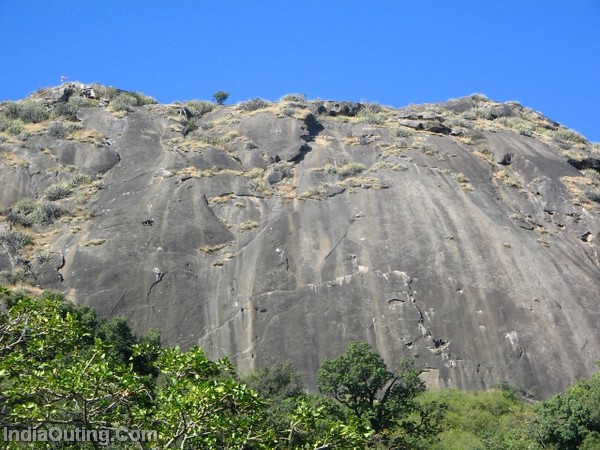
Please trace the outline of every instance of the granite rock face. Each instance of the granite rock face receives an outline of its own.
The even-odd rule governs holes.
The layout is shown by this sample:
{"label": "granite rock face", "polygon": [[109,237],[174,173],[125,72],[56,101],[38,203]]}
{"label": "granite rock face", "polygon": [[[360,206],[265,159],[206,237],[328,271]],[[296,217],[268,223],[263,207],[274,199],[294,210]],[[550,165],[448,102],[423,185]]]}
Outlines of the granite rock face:
{"label": "granite rock face", "polygon": [[[242,373],[286,359],[296,363],[311,386],[322,358],[341,354],[350,340],[365,340],[375,345],[390,365],[401,356],[412,357],[429,385],[465,389],[488,388],[505,379],[543,398],[592,373],[600,356],[600,261],[597,251],[600,229],[597,162],[599,148],[537,113],[514,103],[501,104],[476,96],[433,105],[412,106],[399,110],[384,108],[374,117],[363,118],[353,109],[331,115],[332,104],[280,102],[250,113],[236,106],[219,106],[200,116],[180,113],[186,105],[146,105],[115,113],[98,94],[77,110],[76,132],[66,139],[52,136],[45,121],[25,136],[4,136],[0,158],[0,234],[18,230],[32,236],[34,243],[17,250],[0,238],[0,282],[56,289],[106,315],[126,315],[137,332],[159,327],[165,344],[201,345],[211,357],[229,356]],[[52,224],[40,222],[17,205],[26,198],[59,206],[63,212]],[[91,87],[71,86],[36,99],[43,104],[72,101]],[[61,182],[73,188],[59,200],[48,201],[48,188]],[[34,222],[28,226],[19,223],[18,213]]]}

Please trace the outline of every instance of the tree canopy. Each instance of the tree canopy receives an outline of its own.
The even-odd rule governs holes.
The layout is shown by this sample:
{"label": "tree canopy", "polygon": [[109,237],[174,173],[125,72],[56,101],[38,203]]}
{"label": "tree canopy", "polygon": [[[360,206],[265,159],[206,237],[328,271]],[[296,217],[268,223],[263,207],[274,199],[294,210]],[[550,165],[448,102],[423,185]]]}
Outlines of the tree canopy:
{"label": "tree canopy", "polygon": [[[47,292],[35,298],[0,287],[0,297],[5,308],[0,311],[0,429],[45,431],[55,428],[63,430],[151,430],[155,433],[149,441],[132,439],[110,443],[110,448],[121,449],[346,449],[423,449],[444,450],[463,448],[487,450],[600,449],[600,374],[581,380],[561,394],[535,405],[522,401],[513,387],[473,393],[446,391],[428,393],[411,360],[402,359],[391,369],[369,343],[350,342],[344,354],[324,360],[316,376],[321,396],[308,393],[296,368],[290,362],[260,369],[242,380],[228,359],[210,360],[199,346],[186,349],[161,347],[159,334],[153,330],[143,337],[135,336],[124,318],[99,318],[93,309],[68,303],[59,293]],[[29,449],[105,448],[106,444],[95,438],[85,442],[29,442]],[[5,449],[23,448],[22,443],[5,441]]]}

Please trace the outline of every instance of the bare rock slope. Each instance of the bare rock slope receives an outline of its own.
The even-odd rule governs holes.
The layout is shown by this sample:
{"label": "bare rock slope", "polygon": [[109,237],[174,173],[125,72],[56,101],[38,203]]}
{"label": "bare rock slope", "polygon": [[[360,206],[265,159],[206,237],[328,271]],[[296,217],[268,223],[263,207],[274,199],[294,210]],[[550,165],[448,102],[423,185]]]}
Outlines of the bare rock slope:
{"label": "bare rock slope", "polygon": [[600,147],[538,113],[515,103],[497,103],[477,95],[447,102],[396,109],[348,102],[313,102],[291,95],[274,104],[256,99],[233,106],[218,106],[199,101],[160,106],[145,96],[103,87],[72,84],[38,92],[23,102],[1,104],[0,113],[0,283],[56,289],[106,315],[126,315],[139,333],[156,326],[167,344],[200,345],[213,357],[229,356],[242,372],[288,359],[304,371],[310,383],[323,357],[341,354],[349,340],[365,340],[375,345],[390,364],[401,356],[413,357],[429,386],[488,388],[504,379],[544,397],[593,372],[600,353],[600,261],[596,250],[600,232]]}

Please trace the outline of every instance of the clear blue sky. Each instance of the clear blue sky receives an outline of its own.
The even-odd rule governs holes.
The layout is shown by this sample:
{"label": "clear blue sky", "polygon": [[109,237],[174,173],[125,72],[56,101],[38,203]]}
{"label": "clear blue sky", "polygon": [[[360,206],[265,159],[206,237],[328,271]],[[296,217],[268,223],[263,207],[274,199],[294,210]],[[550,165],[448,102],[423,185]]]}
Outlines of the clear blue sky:
{"label": "clear blue sky", "polygon": [[557,0],[387,0],[304,0],[300,1],[196,0],[82,0],[76,1],[0,0],[0,100],[19,100],[38,88],[59,84],[61,74],[82,82],[98,82],[129,90],[139,90],[164,102],[197,98],[208,100],[217,89],[231,92],[229,103],[256,97],[274,100],[287,93],[301,92],[312,98],[374,101],[398,107],[413,103],[441,101],[478,92],[498,101],[517,100],[578,131],[593,141],[600,141],[600,0],[561,1]]}

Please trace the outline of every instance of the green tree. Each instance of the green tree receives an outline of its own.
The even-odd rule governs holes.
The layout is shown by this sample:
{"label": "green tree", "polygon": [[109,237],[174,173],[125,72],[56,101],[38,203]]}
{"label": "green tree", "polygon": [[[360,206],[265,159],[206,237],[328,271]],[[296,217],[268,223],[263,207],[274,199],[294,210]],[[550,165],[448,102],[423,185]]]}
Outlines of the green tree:
{"label": "green tree", "polygon": [[[264,420],[264,427],[274,431],[280,439],[290,442],[290,425],[294,420],[290,418],[297,406],[304,396],[304,387],[297,369],[289,362],[284,362],[271,367],[264,367],[246,377],[244,381],[248,386],[260,394],[265,400],[267,405]],[[299,440],[292,434],[294,442]]]}
{"label": "green tree", "polygon": [[265,398],[274,399],[296,398],[302,395],[304,391],[304,387],[297,369],[291,362],[284,362],[271,367],[261,368],[256,372],[247,377],[244,381]]}
{"label": "green tree", "polygon": [[591,442],[599,441],[600,435],[600,373],[596,373],[591,378],[580,380],[564,392],[541,403],[536,412],[536,416],[532,422],[531,433],[544,449],[553,444],[557,449],[564,450],[578,449],[583,446],[591,446]]}
{"label": "green tree", "polygon": [[261,428],[264,411],[264,402],[257,393],[245,385],[236,381],[232,365],[228,360],[210,361],[199,347],[194,347],[183,353],[177,348],[163,350],[155,364],[161,373],[156,391],[154,409],[148,418],[157,423],[161,448],[201,448],[209,449],[248,448],[263,449],[272,448],[270,432]]}
{"label": "green tree", "polygon": [[373,432],[368,423],[354,416],[346,417],[339,412],[337,405],[332,404],[329,399],[313,396],[306,396],[298,399],[292,412],[288,415],[289,425],[285,439],[279,440],[279,448],[308,449],[332,449],[363,450]]}
{"label": "green tree", "polygon": [[[140,398],[146,397],[149,388],[148,379],[137,374],[113,356],[114,346],[98,338],[88,341],[89,333],[76,313],[65,311],[63,302],[54,298],[41,298],[37,300],[24,296],[15,301],[15,296],[11,296],[14,302],[8,311],[0,316],[0,377],[2,384],[0,399],[0,425],[13,428],[34,427],[43,429],[50,426],[75,427],[83,429],[113,428],[118,426],[131,427],[134,422],[133,411]],[[97,448],[97,443],[90,443],[92,447]],[[2,289],[2,294],[10,294]]]}
{"label": "green tree", "polygon": [[439,429],[439,425],[445,408],[439,402],[422,403],[418,401],[418,396],[425,391],[425,385],[409,359],[401,359],[396,372],[389,371],[381,356],[367,343],[350,342],[345,354],[337,358],[325,360],[317,374],[318,387],[321,392],[330,395],[350,410],[352,415],[358,419],[367,420],[376,434],[373,440],[384,443],[395,442],[396,448],[404,448],[409,442],[435,435]]}
{"label": "green tree", "polygon": [[245,379],[246,383],[263,396],[267,405],[264,417],[264,428],[273,431],[276,437],[273,448],[290,449],[327,449],[363,449],[372,432],[368,422],[344,414],[339,404],[331,399],[306,393],[297,369],[289,361],[270,367],[262,368]]}
{"label": "green tree", "polygon": [[361,342],[350,342],[345,354],[337,358],[325,360],[318,371],[317,378],[319,391],[330,395],[351,410],[357,418],[367,418],[375,431],[379,431],[386,427],[395,416],[408,414],[413,408],[413,401],[416,396],[425,390],[425,386],[418,376],[418,372],[413,369],[411,361],[403,360],[400,364],[400,371],[396,374],[389,371],[385,363],[381,357],[369,344]]}
{"label": "green tree", "polygon": [[[177,348],[161,349],[156,335],[141,339],[134,338],[124,320],[108,321],[97,318],[93,310],[65,303],[59,294],[47,293],[37,299],[12,293],[0,286],[7,310],[0,314],[0,427],[47,429],[51,427],[73,428],[90,430],[123,428],[158,431],[158,441],[145,444],[124,443],[120,448],[143,448],[226,449],[230,448],[257,449],[274,448],[273,432],[263,429],[264,402],[257,393],[237,380],[231,364],[226,360],[210,361],[197,346],[185,352]],[[57,444],[53,448],[100,448],[98,443]],[[41,444],[32,448],[48,448]]]}
{"label": "green tree", "polygon": [[222,91],[218,91],[213,94],[213,99],[217,104],[222,105],[229,97],[229,92],[224,91],[220,90]]}

